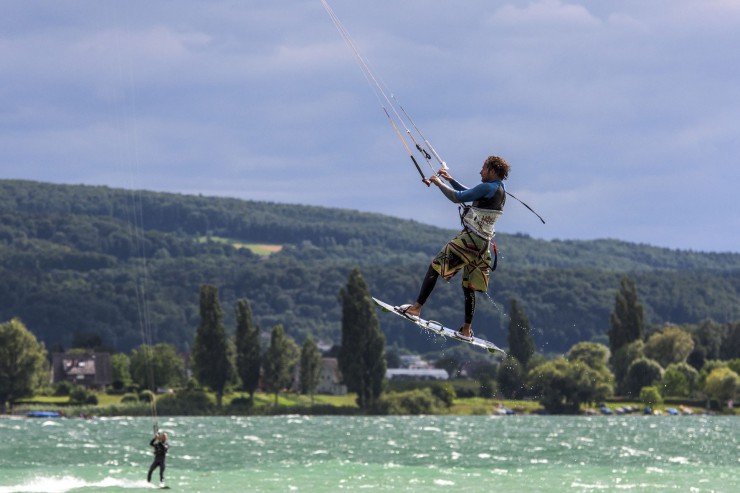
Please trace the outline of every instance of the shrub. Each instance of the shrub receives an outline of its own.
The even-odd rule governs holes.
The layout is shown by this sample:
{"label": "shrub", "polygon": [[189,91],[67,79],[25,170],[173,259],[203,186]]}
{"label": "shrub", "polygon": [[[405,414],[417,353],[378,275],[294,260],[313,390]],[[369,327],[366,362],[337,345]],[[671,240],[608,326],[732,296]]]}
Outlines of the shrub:
{"label": "shrub", "polygon": [[79,386],[74,386],[69,393],[70,402],[77,403],[85,403],[91,394],[83,387]]}
{"label": "shrub", "polygon": [[644,357],[637,359],[631,363],[627,371],[626,380],[626,390],[629,395],[639,395],[640,390],[644,387],[652,386],[661,380],[663,376],[663,368],[655,361]]}
{"label": "shrub", "polygon": [[652,407],[663,402],[663,399],[657,387],[653,386],[646,386],[641,389],[639,395],[640,401],[644,406]]}
{"label": "shrub", "polygon": [[122,404],[131,403],[138,403],[139,401],[139,397],[135,394],[131,393],[127,393],[122,397],[121,402]]}
{"label": "shrub", "polygon": [[457,396],[456,392],[454,388],[451,384],[447,383],[435,383],[431,388],[431,393],[445,406],[449,408],[454,404],[454,400]]}
{"label": "shrub", "polygon": [[145,389],[140,392],[138,397],[140,401],[150,403],[152,402],[154,398],[154,394],[151,390]]}
{"label": "shrub", "polygon": [[239,415],[252,414],[254,410],[254,406],[252,401],[246,397],[239,397],[233,399],[226,408],[226,413],[230,415]]}
{"label": "shrub", "polygon": [[432,414],[436,409],[437,400],[429,388],[421,390],[415,390],[403,392],[391,392],[383,395],[376,403],[372,411],[378,414],[389,415],[400,415],[409,414],[413,415]]}
{"label": "shrub", "polygon": [[55,385],[54,396],[69,396],[72,389],[72,384],[67,381],[60,381]]}
{"label": "shrub", "polygon": [[207,415],[215,413],[215,404],[204,391],[198,390],[189,391],[185,390],[172,394],[168,394],[161,397],[158,401],[157,407],[160,415]]}

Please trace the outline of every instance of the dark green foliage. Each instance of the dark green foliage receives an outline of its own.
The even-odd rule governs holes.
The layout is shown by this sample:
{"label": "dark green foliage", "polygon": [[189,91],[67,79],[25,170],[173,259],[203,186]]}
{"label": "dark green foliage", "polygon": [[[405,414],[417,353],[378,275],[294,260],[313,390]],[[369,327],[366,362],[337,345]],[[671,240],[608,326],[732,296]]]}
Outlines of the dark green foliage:
{"label": "dark green foliage", "polygon": [[88,398],[91,394],[82,386],[74,386],[70,392],[69,399],[71,403],[81,404],[86,403]]}
{"label": "dark green foliage", "polygon": [[245,298],[238,301],[235,309],[236,313],[236,331],[235,336],[236,366],[237,372],[241,380],[241,384],[243,389],[250,394],[250,400],[253,400],[254,391],[257,389],[259,382],[261,363],[259,327],[254,324],[250,304]]}
{"label": "dark green foliage", "polygon": [[125,395],[121,398],[121,402],[122,404],[129,403],[137,403],[139,402],[139,398],[137,394],[131,393],[127,393],[129,394],[123,394]]}
{"label": "dark green foliage", "polygon": [[686,362],[670,364],[665,370],[662,380],[660,389],[662,395],[673,397],[687,397],[691,395],[695,389],[695,383],[698,376],[698,372]]}
{"label": "dark green foliage", "polygon": [[639,399],[641,403],[648,407],[653,407],[663,402],[662,396],[657,387],[653,386],[646,386],[641,389],[639,393]]}
{"label": "dark green foliage", "polygon": [[534,341],[531,335],[529,321],[523,309],[515,298],[511,298],[510,304],[508,334],[509,354],[517,359],[525,369],[527,367],[529,360],[534,353],[535,348]]}
{"label": "dark green foliage", "polygon": [[581,404],[594,403],[602,400],[611,393],[611,375],[606,372],[592,368],[580,360],[570,361],[564,358],[559,358],[534,367],[528,374],[528,384],[537,396],[539,401],[548,412],[555,414],[573,414],[579,412]]}
{"label": "dark green foliage", "polygon": [[303,394],[310,394],[313,402],[313,395],[320,380],[322,368],[322,357],[317,345],[311,336],[307,337],[302,346],[300,356],[300,373],[299,377],[300,383],[300,389]]}
{"label": "dark green foliage", "polygon": [[240,397],[231,400],[225,410],[226,414],[231,416],[238,415],[249,415],[253,413],[254,409],[254,401],[253,397]]}
{"label": "dark green foliage", "polygon": [[582,375],[583,381],[578,383],[584,386],[580,389],[579,402],[599,402],[612,395],[614,391],[614,377],[607,365],[610,355],[609,350],[605,345],[591,342],[582,342],[573,346],[566,355],[566,359],[572,363],[583,363],[589,370]]}
{"label": "dark green foliage", "polygon": [[138,395],[140,403],[141,402],[151,403],[154,399],[154,394],[151,390],[145,389],[146,390],[142,390]]}
{"label": "dark green foliage", "polygon": [[511,355],[507,355],[500,365],[497,372],[496,378],[499,390],[504,397],[512,399],[518,399],[524,396],[525,390],[526,370],[520,362],[516,358]]}
{"label": "dark green foliage", "polygon": [[[430,259],[453,232],[405,220],[354,211],[164,193],[126,191],[102,187],[57,185],[15,180],[0,180],[0,321],[18,316],[48,348],[59,343],[71,348],[74,331],[98,334],[103,342],[125,353],[141,344],[141,313],[148,315],[154,342],[168,342],[187,353],[200,318],[196,294],[203,283],[218,285],[224,306],[234,306],[240,298],[249,298],[255,322],[264,328],[282,323],[290,335],[301,341],[309,334],[321,341],[339,343],[342,313],[335,297],[353,267],[361,267],[372,294],[396,304],[412,300]],[[497,233],[497,244],[501,255],[491,294],[497,303],[516,297],[526,308],[536,345],[550,352],[563,352],[580,340],[601,340],[606,332],[614,305],[615,288],[626,274],[636,281],[647,324],[695,324],[710,318],[726,329],[737,315],[737,301],[740,296],[740,254],[678,251],[612,240],[582,241],[539,241],[524,235]],[[399,317],[382,317],[382,328],[389,343],[420,352],[439,351],[443,344],[437,339],[422,337]],[[458,320],[461,313],[459,283],[439,283],[425,309],[425,315],[448,325]],[[483,300],[476,310],[476,333],[497,342],[506,340],[506,319],[501,308]],[[722,358],[740,357],[740,324],[734,324],[721,343]],[[245,243],[282,244],[283,250],[264,259],[239,246]],[[234,310],[224,314],[226,326],[235,326]],[[145,228],[133,228],[132,218],[137,211]],[[146,287],[147,304],[137,295]]]}
{"label": "dark green foliage", "polygon": [[220,303],[217,288],[211,285],[202,285],[200,292],[200,323],[196,332],[193,344],[192,361],[194,375],[201,384],[209,387],[217,394],[217,408],[221,408],[223,394],[226,386],[233,374],[233,356],[230,352],[230,348],[225,331]]}
{"label": "dark green foliage", "polygon": [[139,387],[154,390],[160,387],[174,386],[180,384],[184,377],[184,366],[182,358],[178,355],[174,345],[161,343],[153,346],[142,345],[133,350],[129,359],[130,365],[131,378]]}
{"label": "dark green foliage", "polygon": [[648,386],[652,386],[658,383],[662,379],[663,373],[663,369],[658,362],[648,358],[643,357],[637,359],[631,363],[627,371],[625,386],[627,396],[638,397],[642,388]]}
{"label": "dark green foliage", "polygon": [[430,387],[432,393],[444,406],[448,408],[452,406],[457,395],[453,386],[449,383],[435,383]]}
{"label": "dark green foliage", "polygon": [[164,395],[157,402],[157,407],[159,415],[165,416],[204,415],[210,415],[215,413],[215,408],[214,404],[206,393],[201,390],[183,390],[176,393]]}
{"label": "dark green foliage", "polygon": [[292,338],[285,335],[284,328],[280,325],[276,325],[271,332],[271,341],[263,360],[263,368],[264,372],[263,383],[266,391],[274,393],[275,399],[275,407],[278,403],[278,395],[280,391],[290,386],[292,379],[293,370],[299,358],[298,350],[297,346]]}
{"label": "dark green foliage", "polygon": [[736,321],[728,325],[728,332],[720,350],[720,356],[722,359],[729,360],[740,358],[740,321]]}
{"label": "dark green foliage", "polygon": [[643,306],[638,302],[635,282],[631,279],[626,277],[622,279],[620,290],[616,297],[614,310],[610,317],[609,346],[612,354],[616,354],[622,347],[636,340],[640,340],[643,338],[644,326],[644,321]]}
{"label": "dark green foliage", "polygon": [[379,327],[374,304],[371,300],[368,287],[359,269],[353,269],[349,276],[347,284],[340,292],[339,296],[342,307],[342,339],[338,362],[346,385],[349,391],[358,393],[357,402],[361,410],[370,409],[381,394],[386,370],[386,363],[384,354],[385,338]]}
{"label": "dark green foliage", "polygon": [[727,339],[729,327],[725,325],[719,324],[711,320],[704,320],[698,326],[693,334],[695,343],[694,352],[700,352],[702,361],[709,359],[720,359],[723,341]]}
{"label": "dark green foliage", "polygon": [[418,415],[433,414],[437,411],[440,401],[433,394],[429,388],[420,389],[401,392],[390,392],[385,394],[372,404],[370,409],[374,414],[389,415]]}
{"label": "dark green foliage", "polygon": [[6,401],[12,407],[15,400],[32,394],[33,391],[41,387],[49,374],[45,372],[46,358],[46,351],[44,347],[19,319],[14,319],[0,324],[0,414],[5,414]]}
{"label": "dark green foliage", "polygon": [[117,353],[111,355],[110,361],[111,360],[113,384],[118,390],[122,389],[126,386],[130,385],[132,381],[130,366],[130,359],[125,353]]}
{"label": "dark green foliage", "polygon": [[489,375],[485,374],[479,377],[478,380],[480,387],[479,393],[480,397],[488,398],[492,398],[496,396],[498,391],[498,385],[495,379]]}
{"label": "dark green foliage", "polygon": [[636,340],[620,348],[611,358],[611,365],[617,388],[618,395],[626,395],[628,392],[626,383],[628,370],[633,361],[644,356],[644,342],[641,340]]}
{"label": "dark green foliage", "polygon": [[655,360],[664,368],[671,364],[684,362],[694,349],[694,341],[689,333],[675,326],[666,325],[649,337],[645,344],[644,351],[645,356]]}
{"label": "dark green foliage", "polygon": [[607,370],[607,364],[610,356],[609,349],[605,346],[601,344],[589,342],[582,342],[573,346],[567,353],[567,359],[570,361],[581,361],[590,367],[596,370]]}
{"label": "dark green foliage", "polygon": [[54,391],[53,395],[58,396],[69,396],[73,386],[69,381],[63,380],[65,381],[61,381],[54,385]]}

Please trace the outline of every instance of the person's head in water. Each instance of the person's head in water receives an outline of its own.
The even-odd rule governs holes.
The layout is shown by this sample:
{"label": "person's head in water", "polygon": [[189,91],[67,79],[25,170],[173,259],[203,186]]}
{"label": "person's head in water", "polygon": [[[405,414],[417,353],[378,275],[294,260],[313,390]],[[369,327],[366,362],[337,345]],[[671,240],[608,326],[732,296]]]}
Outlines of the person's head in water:
{"label": "person's head in water", "polygon": [[483,170],[491,171],[495,172],[499,180],[506,180],[510,171],[510,167],[508,163],[502,158],[498,156],[489,156],[485,161],[483,166]]}

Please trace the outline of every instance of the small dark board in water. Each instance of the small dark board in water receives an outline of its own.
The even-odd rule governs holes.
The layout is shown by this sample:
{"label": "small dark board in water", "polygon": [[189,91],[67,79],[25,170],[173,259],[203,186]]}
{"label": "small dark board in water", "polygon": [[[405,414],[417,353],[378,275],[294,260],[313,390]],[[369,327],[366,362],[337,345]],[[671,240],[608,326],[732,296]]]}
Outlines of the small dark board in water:
{"label": "small dark board in water", "polygon": [[506,354],[504,351],[493,343],[489,341],[475,337],[469,340],[461,337],[453,330],[444,326],[438,322],[430,320],[426,320],[421,318],[405,314],[398,307],[386,303],[373,297],[373,301],[384,311],[393,313],[405,319],[414,323],[423,329],[430,331],[434,333],[476,346],[483,348],[492,353],[499,352]]}

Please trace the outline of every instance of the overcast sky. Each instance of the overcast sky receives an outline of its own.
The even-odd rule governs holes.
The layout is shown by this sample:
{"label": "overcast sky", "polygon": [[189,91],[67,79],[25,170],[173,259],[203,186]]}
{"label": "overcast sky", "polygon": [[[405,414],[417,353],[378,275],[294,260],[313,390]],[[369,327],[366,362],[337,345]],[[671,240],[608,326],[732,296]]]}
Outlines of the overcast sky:
{"label": "overcast sky", "polygon": [[[506,187],[545,217],[546,225],[511,198],[497,230],[548,239],[617,239],[679,249],[740,252],[740,2],[733,0],[516,1],[329,0],[332,7],[375,72],[400,101],[461,182],[474,186],[483,160],[492,153],[505,157],[513,167]],[[0,1],[0,176],[57,183],[88,184],[345,208],[382,213],[450,228],[458,227],[457,209],[435,188],[426,189],[348,49],[318,0],[230,1],[158,0]]]}

